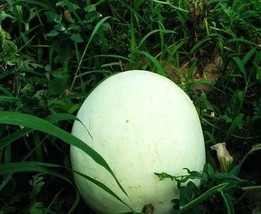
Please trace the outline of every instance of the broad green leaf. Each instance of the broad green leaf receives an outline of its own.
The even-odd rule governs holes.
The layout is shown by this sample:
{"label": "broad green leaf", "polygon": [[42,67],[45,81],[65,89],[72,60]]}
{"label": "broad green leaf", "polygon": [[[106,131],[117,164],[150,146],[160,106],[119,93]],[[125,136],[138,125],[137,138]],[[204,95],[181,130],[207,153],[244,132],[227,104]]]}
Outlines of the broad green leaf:
{"label": "broad green leaf", "polygon": [[[22,128],[12,133],[4,138],[1,139],[0,145],[0,149],[1,149],[10,144],[16,140],[34,131],[34,129],[29,128],[25,127],[27,128]],[[58,113],[60,114],[54,114],[47,117],[45,119],[51,123],[53,123],[64,120],[76,120],[80,122],[77,117],[76,117],[72,115],[63,113]]]}
{"label": "broad green leaf", "polygon": [[126,191],[122,187],[114,174],[112,170],[102,156],[100,155],[94,150],[92,148],[76,137],[67,132],[52,124],[46,120],[27,114],[20,113],[14,112],[0,111],[0,124],[5,124],[22,126],[37,130],[51,135],[60,139],[67,143],[80,149],[86,153],[88,155],[96,162],[100,165],[102,166],[112,175],[123,192],[127,195]]}

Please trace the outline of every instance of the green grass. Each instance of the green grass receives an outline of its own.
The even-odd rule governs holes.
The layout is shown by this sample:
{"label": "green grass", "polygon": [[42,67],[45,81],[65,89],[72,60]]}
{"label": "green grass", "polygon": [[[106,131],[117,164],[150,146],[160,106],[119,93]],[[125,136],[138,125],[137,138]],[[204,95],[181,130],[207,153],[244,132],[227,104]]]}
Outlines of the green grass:
{"label": "green grass", "polygon": [[[261,4],[259,0],[220,0],[208,0],[186,1],[176,0],[160,1],[156,0],[116,1],[103,0],[97,1],[7,0],[0,2],[0,173],[0,213],[90,213],[89,209],[81,199],[73,180],[69,157],[69,144],[77,145],[110,171],[109,167],[103,158],[69,134],[75,116],[83,101],[90,92],[99,82],[113,73],[131,69],[146,69],[168,77],[179,85],[192,99],[198,111],[204,132],[207,155],[207,164],[203,172],[190,172],[188,176],[177,178],[170,175],[165,176],[181,183],[189,178],[199,178],[202,182],[201,188],[197,188],[191,184],[186,187],[180,186],[180,200],[176,200],[175,208],[178,213],[244,213],[260,212],[261,206],[259,193],[261,184],[260,175],[261,111]],[[233,159],[228,172],[222,172],[215,153],[210,147],[224,141]],[[85,177],[111,193],[110,188],[90,178]]]}

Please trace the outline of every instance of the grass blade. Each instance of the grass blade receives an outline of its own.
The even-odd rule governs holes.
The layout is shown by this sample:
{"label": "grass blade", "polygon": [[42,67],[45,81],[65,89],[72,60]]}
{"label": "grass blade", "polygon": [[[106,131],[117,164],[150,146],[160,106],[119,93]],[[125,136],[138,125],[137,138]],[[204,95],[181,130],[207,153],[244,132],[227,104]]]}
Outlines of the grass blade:
{"label": "grass blade", "polygon": [[123,192],[127,195],[126,191],[124,189],[120,184],[118,180],[114,174],[112,170],[102,156],[100,155],[94,150],[92,148],[76,137],[67,132],[52,124],[46,120],[27,114],[25,114],[14,112],[10,112],[0,111],[0,124],[5,124],[22,126],[26,127],[46,133],[56,137],[62,140],[70,145],[72,145],[80,149],[86,153],[88,155],[96,162],[100,165],[102,166],[112,175]]}
{"label": "grass blade", "polygon": [[227,141],[229,137],[242,121],[244,116],[241,112],[239,115],[237,115],[228,129],[226,133],[226,135],[224,141]]}
{"label": "grass blade", "polygon": [[243,57],[242,62],[245,66],[246,64],[249,60],[256,52],[257,48],[255,48],[257,47],[253,48]]}
{"label": "grass blade", "polygon": [[157,33],[168,34],[168,33],[172,34],[175,33],[171,30],[160,29],[156,29],[151,31],[142,38],[137,47],[137,49],[140,49],[141,47],[148,38],[152,35]]}
{"label": "grass blade", "polygon": [[221,194],[224,201],[227,212],[227,214],[235,214],[232,200],[230,195],[221,191]]}
{"label": "grass blade", "polygon": [[143,51],[139,51],[135,52],[138,54],[142,54],[146,56],[147,58],[151,60],[151,62],[155,65],[157,69],[157,73],[163,76],[166,76],[165,72],[158,60],[147,52]]}
{"label": "grass blade", "polygon": [[[25,128],[20,129],[7,136],[6,137],[1,139],[0,145],[0,149],[2,149],[16,140],[34,131],[34,129],[25,127]],[[64,120],[76,120],[80,121],[74,116],[69,114],[59,113],[61,114],[55,114],[47,117],[46,120],[47,120],[51,123],[53,123]]]}
{"label": "grass blade", "polygon": [[72,90],[74,85],[79,71],[86,53],[91,42],[97,32],[102,25],[106,20],[110,18],[108,15],[107,17],[105,17],[98,22],[94,28],[90,37],[87,43],[83,52],[80,60],[78,64],[77,69],[74,76],[70,89],[71,92]]}
{"label": "grass blade", "polygon": [[233,59],[235,62],[237,66],[242,73],[244,77],[245,80],[247,80],[247,78],[246,69],[244,64],[242,60],[241,61],[239,57],[233,57]]}
{"label": "grass blade", "polygon": [[228,183],[223,183],[213,187],[207,191],[203,194],[198,197],[185,205],[180,208],[181,209],[177,211],[177,214],[183,213],[191,209],[197,205],[201,203],[206,200],[213,195],[221,191],[227,187],[228,185]]}
{"label": "grass blade", "polygon": [[28,3],[38,5],[48,10],[53,10],[53,7],[52,6],[48,4],[43,2],[44,1],[30,0],[17,0],[12,4],[17,5],[20,3]]}

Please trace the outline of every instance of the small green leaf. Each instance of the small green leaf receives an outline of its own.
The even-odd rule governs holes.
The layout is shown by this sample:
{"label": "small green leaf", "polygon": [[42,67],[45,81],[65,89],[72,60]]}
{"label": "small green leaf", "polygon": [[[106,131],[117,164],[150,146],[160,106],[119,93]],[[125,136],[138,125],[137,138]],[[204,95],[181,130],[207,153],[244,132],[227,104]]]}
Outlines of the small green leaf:
{"label": "small green leaf", "polygon": [[46,34],[45,36],[50,37],[54,37],[60,34],[58,33],[60,32],[55,31],[57,30],[52,30],[52,31]]}
{"label": "small green leaf", "polygon": [[96,6],[92,4],[90,5],[89,5],[85,8],[86,12],[91,12],[96,11]]}
{"label": "small green leaf", "polygon": [[61,15],[60,15],[53,11],[49,11],[45,12],[45,14],[47,18],[48,21],[51,22],[59,22],[57,21],[61,20]]}
{"label": "small green leaf", "polygon": [[84,41],[82,37],[79,33],[75,33],[71,35],[70,39],[77,43],[82,43]]}
{"label": "small green leaf", "polygon": [[28,209],[29,214],[43,214],[43,211],[44,207],[42,203],[40,202],[36,202],[30,206],[29,211]]}

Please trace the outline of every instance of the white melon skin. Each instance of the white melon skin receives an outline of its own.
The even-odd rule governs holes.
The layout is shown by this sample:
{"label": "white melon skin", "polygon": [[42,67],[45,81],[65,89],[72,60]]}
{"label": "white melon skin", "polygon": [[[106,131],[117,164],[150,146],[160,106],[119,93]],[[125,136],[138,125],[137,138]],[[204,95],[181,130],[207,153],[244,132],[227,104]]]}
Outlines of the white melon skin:
{"label": "white melon skin", "polygon": [[[96,163],[87,155],[76,147],[71,146],[71,161],[73,169],[100,181],[111,189],[135,211],[140,212],[145,205],[150,204],[154,205],[154,214],[171,214],[173,205],[171,200],[179,197],[176,183],[168,179],[160,181],[154,172],[165,172],[172,175],[182,175],[187,174],[185,168],[201,171],[205,162],[205,149],[202,131],[198,115],[191,100],[178,86],[168,79],[152,72],[137,70],[132,70],[113,75],[97,86],[87,98],[80,109],[77,116],[85,126],[76,121],[73,126],[72,133],[92,147],[105,159],[128,194],[129,198],[120,190],[113,177],[102,167]],[[129,212],[129,208],[107,193],[81,176],[74,174],[75,182],[82,196],[88,205],[98,214],[103,214]],[[86,129],[92,134],[92,139]]]}

